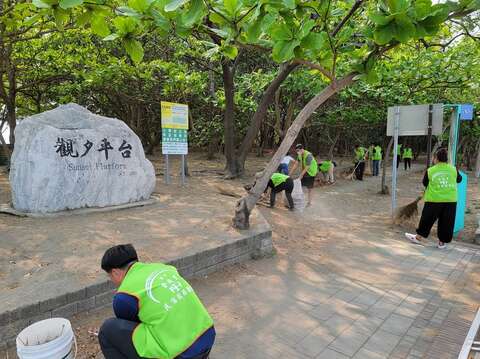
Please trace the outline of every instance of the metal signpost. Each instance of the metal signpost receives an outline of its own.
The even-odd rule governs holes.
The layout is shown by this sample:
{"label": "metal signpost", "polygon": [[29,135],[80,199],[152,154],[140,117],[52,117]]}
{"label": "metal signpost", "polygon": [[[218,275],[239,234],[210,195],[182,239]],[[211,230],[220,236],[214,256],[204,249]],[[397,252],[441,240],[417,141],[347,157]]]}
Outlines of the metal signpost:
{"label": "metal signpost", "polygon": [[431,135],[438,135],[442,133],[443,119],[443,104],[435,104],[433,105],[424,105],[396,106],[388,108],[387,125],[387,136],[393,136],[394,140],[393,162],[392,175],[392,218],[395,214],[397,197],[396,196],[398,149],[398,136],[429,136],[429,151],[431,151]]}
{"label": "metal signpost", "polygon": [[165,181],[168,185],[170,182],[169,159],[169,155],[181,155],[181,177],[182,185],[185,185],[185,155],[188,154],[188,105],[161,101],[162,143],[162,152],[165,156]]}

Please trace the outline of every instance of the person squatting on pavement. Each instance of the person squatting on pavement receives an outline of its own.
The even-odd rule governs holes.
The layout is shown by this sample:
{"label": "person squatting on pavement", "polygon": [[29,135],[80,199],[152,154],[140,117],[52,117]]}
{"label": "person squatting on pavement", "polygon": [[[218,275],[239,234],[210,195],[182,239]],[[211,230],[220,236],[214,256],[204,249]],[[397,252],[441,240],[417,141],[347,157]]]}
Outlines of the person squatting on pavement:
{"label": "person squatting on pavement", "polygon": [[180,276],[175,267],[159,263],[139,263],[136,251],[131,244],[116,245],[106,251],[101,262],[101,268],[106,271],[110,279],[118,288],[113,300],[113,310],[116,317],[107,319],[100,328],[98,335],[100,346],[105,359],[136,359],[140,358],[183,359],[208,359],[216,335],[212,319],[190,285]]}

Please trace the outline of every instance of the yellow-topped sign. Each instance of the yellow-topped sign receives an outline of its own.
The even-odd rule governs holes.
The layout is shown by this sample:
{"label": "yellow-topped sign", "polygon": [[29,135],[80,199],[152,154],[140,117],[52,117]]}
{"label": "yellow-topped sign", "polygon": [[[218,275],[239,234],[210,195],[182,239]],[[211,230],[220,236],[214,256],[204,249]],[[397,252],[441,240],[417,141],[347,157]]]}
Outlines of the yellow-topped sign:
{"label": "yellow-topped sign", "polygon": [[174,103],[161,101],[161,122],[162,128],[181,129],[188,130],[188,105],[184,104]]}

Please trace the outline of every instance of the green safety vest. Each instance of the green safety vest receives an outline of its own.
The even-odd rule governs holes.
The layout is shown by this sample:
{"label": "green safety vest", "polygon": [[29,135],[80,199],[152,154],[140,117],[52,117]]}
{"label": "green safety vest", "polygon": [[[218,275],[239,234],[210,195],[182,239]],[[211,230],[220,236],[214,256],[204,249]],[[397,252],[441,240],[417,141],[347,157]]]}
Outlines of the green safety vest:
{"label": "green safety vest", "polygon": [[328,172],[333,165],[332,161],[323,161],[319,167],[319,170],[322,172]]}
{"label": "green safety vest", "polygon": [[286,182],[286,181],[289,177],[290,176],[280,173],[274,173],[271,177],[274,187],[276,187],[282,183]]}
{"label": "green safety vest", "polygon": [[362,147],[359,147],[358,150],[355,150],[355,159],[358,161],[364,160],[365,159],[365,155],[366,149]]}
{"label": "green safety vest", "polygon": [[401,151],[402,145],[400,144],[398,145],[397,146],[397,155],[400,156],[401,155]]}
{"label": "green safety vest", "polygon": [[410,148],[405,148],[403,152],[403,158],[405,159],[407,158],[412,159],[413,157],[412,149]]}
{"label": "green safety vest", "polygon": [[438,163],[427,170],[429,183],[425,191],[425,196],[424,198],[425,202],[457,202],[457,185],[456,181],[457,175],[457,171],[455,167],[446,163]]}
{"label": "green safety vest", "polygon": [[382,158],[382,148],[379,146],[375,146],[374,151],[373,160],[381,160]]}
{"label": "green safety vest", "polygon": [[138,317],[141,323],[134,330],[132,338],[135,349],[140,357],[168,359],[176,357],[187,349],[207,330],[213,325],[213,321],[192,288],[178,273],[175,267],[158,263],[148,264],[136,262],[131,266],[117,291],[137,297],[139,310]]}
{"label": "green safety vest", "polygon": [[[309,168],[306,173],[310,176],[315,177],[318,172],[318,165],[313,155],[312,156],[312,160]],[[306,160],[309,154],[310,155],[312,154],[304,149],[303,155],[298,156],[297,160],[302,163],[302,169],[304,169],[307,167]]]}

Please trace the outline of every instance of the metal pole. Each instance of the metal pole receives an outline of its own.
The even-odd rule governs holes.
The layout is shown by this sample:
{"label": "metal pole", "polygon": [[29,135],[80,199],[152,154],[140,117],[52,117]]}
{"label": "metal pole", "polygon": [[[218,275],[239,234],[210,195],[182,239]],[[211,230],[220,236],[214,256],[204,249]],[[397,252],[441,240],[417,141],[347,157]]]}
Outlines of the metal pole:
{"label": "metal pole", "polygon": [[428,138],[427,157],[427,168],[429,168],[431,164],[431,159],[432,153],[431,155],[432,147],[432,130],[433,110],[433,105],[431,104],[429,105],[428,122],[428,128],[427,126],[428,133]]}
{"label": "metal pole", "polygon": [[185,184],[185,155],[182,154],[181,157],[181,168],[182,166],[181,172],[182,182],[182,186],[186,185]]}
{"label": "metal pole", "polygon": [[169,156],[167,153],[165,156],[165,182],[166,184],[170,184],[169,171]]}
{"label": "metal pole", "polygon": [[398,141],[399,131],[400,111],[400,107],[395,107],[394,130],[394,147],[393,156],[392,179],[392,219],[395,215],[396,203],[396,193],[397,177],[397,173]]}

